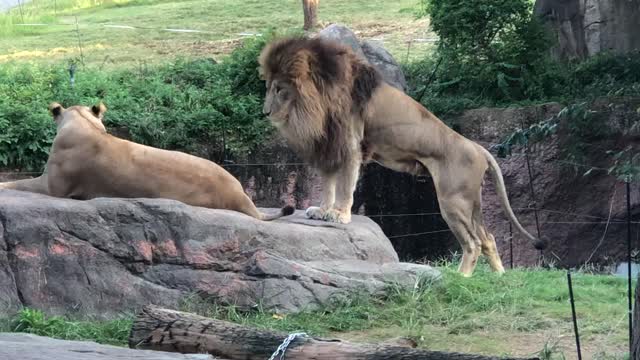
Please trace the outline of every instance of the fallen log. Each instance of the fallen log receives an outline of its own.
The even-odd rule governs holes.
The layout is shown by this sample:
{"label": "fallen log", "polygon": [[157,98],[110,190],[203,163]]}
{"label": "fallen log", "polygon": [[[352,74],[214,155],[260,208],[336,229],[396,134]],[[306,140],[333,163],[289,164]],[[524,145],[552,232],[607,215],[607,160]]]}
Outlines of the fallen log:
{"label": "fallen log", "polygon": [[[129,339],[129,346],[133,348],[185,353],[205,353],[233,360],[267,360],[289,334],[251,328],[228,322],[211,319],[192,314],[146,305],[133,323]],[[352,343],[344,341],[311,337],[303,337],[292,340],[286,352],[286,360],[304,360],[308,359],[323,360],[380,360],[384,359],[421,360],[473,360],[512,359],[488,356],[423,350],[385,344],[368,344]]]}

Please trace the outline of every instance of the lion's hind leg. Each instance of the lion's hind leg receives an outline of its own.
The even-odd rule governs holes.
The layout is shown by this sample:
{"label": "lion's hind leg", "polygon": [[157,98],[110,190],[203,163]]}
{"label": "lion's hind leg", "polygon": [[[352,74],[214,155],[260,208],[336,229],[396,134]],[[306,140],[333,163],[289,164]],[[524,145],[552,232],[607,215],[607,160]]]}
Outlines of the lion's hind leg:
{"label": "lion's hind leg", "polygon": [[454,196],[450,198],[439,198],[439,202],[442,215],[444,219],[462,247],[463,254],[461,262],[458,270],[466,277],[470,277],[474,270],[481,252],[482,243],[476,232],[472,223],[472,203],[460,196]]}
{"label": "lion's hind leg", "polygon": [[505,272],[497,247],[495,239],[493,235],[489,233],[484,224],[481,205],[481,189],[478,192],[478,197],[474,203],[473,216],[477,234],[481,241],[482,254],[486,256],[490,266],[493,271],[501,274]]}
{"label": "lion's hind leg", "polygon": [[505,272],[500,256],[497,250],[497,247],[494,236],[487,231],[483,226],[478,230],[483,233],[480,237],[482,241],[482,252],[487,258],[490,266],[493,271],[501,274]]}

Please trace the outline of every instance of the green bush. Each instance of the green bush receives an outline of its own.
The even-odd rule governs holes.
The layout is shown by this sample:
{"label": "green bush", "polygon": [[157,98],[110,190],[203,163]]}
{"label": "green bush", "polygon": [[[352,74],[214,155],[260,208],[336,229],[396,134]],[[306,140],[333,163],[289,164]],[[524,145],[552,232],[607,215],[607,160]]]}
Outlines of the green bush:
{"label": "green bush", "polygon": [[122,70],[106,72],[93,69],[78,69],[75,75],[75,85],[71,87],[66,64],[48,67],[26,64],[0,67],[0,166],[42,171],[55,131],[55,125],[47,112],[47,104],[55,100],[65,106],[94,104],[102,99],[108,108],[104,121],[107,127],[127,128],[134,141],[161,148],[176,149],[219,160],[223,143],[230,152],[237,154],[249,151],[262,141],[272,129],[262,114],[262,103],[264,95],[264,84],[259,80],[257,58],[267,39],[262,38],[248,41],[220,64],[208,59],[192,60],[178,60],[172,63],[151,68]]}
{"label": "green bush", "polygon": [[74,321],[64,317],[54,316],[46,316],[42,311],[35,309],[25,308],[4,324],[0,322],[0,330],[4,331],[13,332],[31,333],[36,335],[68,340],[90,340],[105,344],[122,345],[126,344],[131,327],[132,321],[130,318],[124,318],[107,321]]}
{"label": "green bush", "polygon": [[429,16],[432,29],[439,35],[438,54],[440,65],[438,69],[439,91],[444,92],[462,94],[476,94],[496,100],[515,100],[525,98],[526,94],[524,83],[526,74],[532,71],[534,63],[550,46],[542,24],[532,14],[532,2],[528,0],[480,0],[469,2],[454,0],[422,0],[424,14]]}
{"label": "green bush", "polygon": [[[468,88],[464,91],[453,91],[451,87],[454,86],[447,76],[440,71],[434,71],[438,63],[436,59],[429,58],[403,65],[409,89],[408,93],[438,115],[443,116],[453,113],[458,113],[466,109],[487,106],[521,105],[551,101],[555,101],[571,104],[590,100],[602,96],[640,96],[640,51],[626,54],[602,53],[584,61],[564,63],[555,61],[547,57],[542,57],[531,64],[530,68],[522,73],[523,80],[521,89],[522,95],[517,99],[508,99],[494,96],[480,89],[475,90]],[[442,68],[442,62],[438,68]]]}

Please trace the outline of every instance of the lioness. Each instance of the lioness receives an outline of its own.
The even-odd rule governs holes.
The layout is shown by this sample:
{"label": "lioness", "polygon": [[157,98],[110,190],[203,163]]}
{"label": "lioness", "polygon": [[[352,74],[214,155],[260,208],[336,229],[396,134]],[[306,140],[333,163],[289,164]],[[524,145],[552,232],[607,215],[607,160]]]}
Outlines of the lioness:
{"label": "lioness", "polygon": [[323,178],[323,196],[320,207],[310,207],[305,211],[308,217],[333,222],[350,223],[354,192],[361,163],[371,160],[391,169],[418,175],[430,174],[433,178],[442,215],[461,245],[464,254],[459,269],[464,276],[471,276],[481,252],[487,256],[492,270],[501,273],[505,272],[493,236],[485,228],[481,211],[481,190],[484,174],[488,169],[495,181],[499,198],[510,220],[521,233],[534,242],[537,249],[545,246],[528,233],[517,220],[509,204],[501,171],[493,156],[481,146],[456,133],[420,104],[401,91],[385,83],[375,68],[359,58],[351,49],[336,42],[319,38],[294,37],[274,41],[262,49],[259,59],[261,77],[266,81],[267,92],[263,111],[292,147],[307,161],[320,170]]}
{"label": "lioness", "polygon": [[58,128],[44,174],[38,178],[5,183],[0,183],[0,188],[38,192],[53,196],[84,200],[99,197],[145,198],[163,198],[177,200],[189,205],[218,209],[234,210],[262,220],[273,220],[293,213],[293,207],[285,206],[279,214],[267,215],[260,213],[251,200],[245,193],[239,181],[219,165],[207,160],[180,152],[159,149],[120,139],[108,134],[102,122],[106,107],[101,103],[92,107],[74,106],[64,109],[59,103],[53,103],[48,107]]}

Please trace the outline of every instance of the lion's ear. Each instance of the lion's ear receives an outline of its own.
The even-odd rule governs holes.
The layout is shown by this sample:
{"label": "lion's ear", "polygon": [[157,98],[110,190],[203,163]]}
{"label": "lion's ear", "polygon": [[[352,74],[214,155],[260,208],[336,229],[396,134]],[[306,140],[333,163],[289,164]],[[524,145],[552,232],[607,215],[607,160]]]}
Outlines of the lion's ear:
{"label": "lion's ear", "polygon": [[309,78],[312,73],[312,66],[311,62],[312,56],[307,49],[296,52],[293,56],[292,66],[290,68],[290,72],[293,78],[298,79],[305,80],[309,79]]}
{"label": "lion's ear", "polygon": [[59,116],[64,110],[64,109],[60,104],[56,102],[52,102],[48,107],[49,111],[54,118]]}
{"label": "lion's ear", "polygon": [[91,109],[93,114],[94,114],[97,118],[102,119],[104,114],[107,110],[106,106],[101,102],[99,104],[93,105]]}

